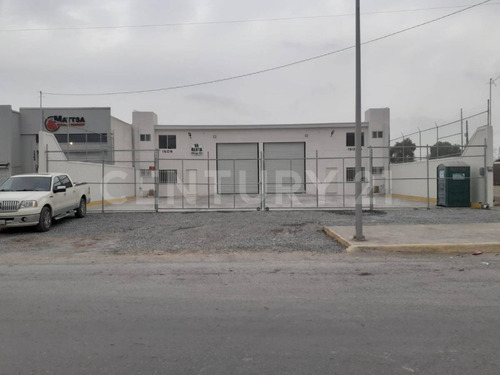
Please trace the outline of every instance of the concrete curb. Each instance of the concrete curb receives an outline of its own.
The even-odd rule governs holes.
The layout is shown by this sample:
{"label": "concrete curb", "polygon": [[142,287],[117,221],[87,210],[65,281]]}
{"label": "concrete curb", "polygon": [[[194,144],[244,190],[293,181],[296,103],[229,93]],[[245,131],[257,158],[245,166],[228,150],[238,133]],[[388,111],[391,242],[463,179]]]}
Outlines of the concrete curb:
{"label": "concrete curb", "polygon": [[365,251],[388,251],[397,252],[420,253],[470,253],[476,251],[481,251],[484,253],[500,253],[500,242],[478,243],[439,243],[417,244],[363,244],[363,241],[357,241],[353,239],[349,240],[327,227],[323,227],[323,231],[329,236],[333,238],[346,247],[346,252]]}

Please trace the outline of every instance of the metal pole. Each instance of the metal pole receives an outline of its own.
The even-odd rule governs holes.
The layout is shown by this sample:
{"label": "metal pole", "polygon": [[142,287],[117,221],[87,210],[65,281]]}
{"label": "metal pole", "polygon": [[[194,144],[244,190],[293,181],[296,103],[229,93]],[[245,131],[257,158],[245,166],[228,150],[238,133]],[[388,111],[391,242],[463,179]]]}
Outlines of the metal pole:
{"label": "metal pole", "polygon": [[402,136],[402,161],[404,164],[405,160],[405,140],[403,132],[401,132]]}
{"label": "metal pole", "polygon": [[435,123],[436,131],[436,144],[435,142],[436,155],[435,157],[436,159],[439,158],[439,128],[437,124],[438,123]]}
{"label": "metal pole", "polygon": [[483,207],[487,207],[485,206],[488,205],[488,179],[487,160],[487,140],[485,137],[484,142],[484,191],[484,198]]}
{"label": "metal pole", "polygon": [[233,169],[232,173],[233,179],[233,209],[236,208],[236,184],[235,167],[235,159],[233,159]]}
{"label": "metal pole", "polygon": [[184,159],[182,159],[181,162],[181,206],[183,210],[184,208],[184,196],[185,192],[184,179]]}
{"label": "metal pole", "polygon": [[360,0],[356,0],[356,117],[355,146],[355,155],[356,159],[355,166],[355,194],[356,232],[354,238],[360,241],[365,239],[363,234],[362,211],[362,173],[361,169],[362,165],[361,152],[361,60],[360,15]]}
{"label": "metal pole", "polygon": [[263,192],[263,208],[265,211],[266,205],[266,180],[267,174],[265,162],[265,153],[266,152],[262,151],[262,162],[263,180],[263,184],[262,188]]}
{"label": "metal pole", "polygon": [[466,145],[468,145],[469,141],[469,133],[468,124],[468,120],[466,120],[466,134],[465,132],[466,140]]}
{"label": "metal pole", "polygon": [[46,144],[46,149],[45,153],[46,161],[46,170],[45,172],[49,173],[49,155],[48,144]]}
{"label": "metal pole", "polygon": [[319,207],[319,189],[318,182],[319,184],[318,173],[318,152],[316,149],[316,158],[315,162],[316,172],[316,207]]}
{"label": "metal pole", "polygon": [[417,128],[419,133],[419,147],[420,153],[419,151],[420,157],[420,161],[422,158],[422,144],[421,135],[421,131],[418,126]]}
{"label": "metal pole", "polygon": [[346,178],[345,173],[345,158],[342,158],[342,174],[343,178],[342,182],[343,194],[343,207],[344,209],[346,205],[345,198],[346,194],[345,193],[345,182]]}
{"label": "metal pole", "polygon": [[104,159],[102,159],[102,175],[101,190],[102,194],[101,207],[101,213],[104,213],[104,204],[105,200],[104,193],[104,182],[105,170],[105,166]]}
{"label": "metal pole", "polygon": [[260,151],[260,160],[259,160],[261,175],[260,184],[261,184],[260,188],[261,202],[261,210],[264,210],[264,187],[263,180],[264,182],[263,159],[263,153],[264,152]]}
{"label": "metal pole", "polygon": [[289,194],[290,200],[290,205],[291,209],[293,207],[292,196],[293,191],[292,188],[292,159],[290,159],[289,177],[290,195]]}
{"label": "metal pole", "polygon": [[209,210],[210,208],[210,162],[209,153],[207,150],[207,186],[208,198],[208,202],[207,206]]}
{"label": "metal pole", "polygon": [[461,155],[463,152],[463,145],[464,147],[463,140],[463,134],[464,136],[463,131],[463,109],[461,109]]}
{"label": "metal pole", "polygon": [[158,212],[159,208],[159,172],[160,174],[159,165],[159,149],[155,149],[154,158],[155,156],[155,162],[154,160],[155,168],[155,183],[154,196],[155,204],[154,202],[155,207],[155,211]]}
{"label": "metal pole", "polygon": [[430,184],[429,161],[429,156],[430,158],[429,151],[429,147],[427,144],[426,149],[427,155],[426,166],[426,170],[427,178],[426,176],[427,186],[427,208],[429,211],[430,207]]}
{"label": "metal pole", "polygon": [[374,195],[373,176],[373,150],[371,146],[369,148],[369,170],[370,182],[369,180],[370,188],[370,210],[373,211],[374,207]]}

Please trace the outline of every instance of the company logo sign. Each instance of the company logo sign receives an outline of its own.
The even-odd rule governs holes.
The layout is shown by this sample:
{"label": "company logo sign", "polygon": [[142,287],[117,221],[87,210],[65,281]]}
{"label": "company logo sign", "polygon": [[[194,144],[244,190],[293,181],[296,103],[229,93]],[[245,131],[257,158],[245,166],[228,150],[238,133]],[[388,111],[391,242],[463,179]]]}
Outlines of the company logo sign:
{"label": "company logo sign", "polygon": [[55,116],[50,116],[46,118],[44,123],[45,127],[48,131],[53,132],[57,131],[61,126],[68,126],[68,124],[71,126],[85,126],[85,121],[84,117],[69,117],[58,115],[53,115]]}

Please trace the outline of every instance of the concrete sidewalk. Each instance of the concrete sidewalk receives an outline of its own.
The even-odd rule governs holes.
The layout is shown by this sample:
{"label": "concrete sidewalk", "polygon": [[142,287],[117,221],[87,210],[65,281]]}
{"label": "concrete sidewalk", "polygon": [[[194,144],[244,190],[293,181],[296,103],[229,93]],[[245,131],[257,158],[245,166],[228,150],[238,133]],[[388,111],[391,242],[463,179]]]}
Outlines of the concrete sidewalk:
{"label": "concrete sidewalk", "polygon": [[455,252],[471,252],[478,251],[500,253],[500,223],[481,223],[479,224],[451,224],[429,225],[380,225],[363,227],[363,233],[366,239],[365,241],[358,241],[352,238],[356,229],[352,226],[343,226],[323,227],[326,233],[347,247],[347,251],[364,250],[374,250],[416,252],[440,252],[444,253]]}

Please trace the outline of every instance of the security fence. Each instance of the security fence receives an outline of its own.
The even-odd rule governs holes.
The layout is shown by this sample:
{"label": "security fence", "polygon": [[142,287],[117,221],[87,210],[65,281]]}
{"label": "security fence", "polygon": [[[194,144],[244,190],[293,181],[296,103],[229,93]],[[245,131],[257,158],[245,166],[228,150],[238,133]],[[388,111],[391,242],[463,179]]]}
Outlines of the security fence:
{"label": "security fence", "polygon": [[112,158],[104,159],[99,162],[72,159],[70,154],[63,156],[61,151],[46,151],[47,171],[67,172],[77,181],[90,183],[92,202],[88,209],[102,212],[123,211],[157,211],[242,210],[305,210],[353,209],[355,205],[355,180],[360,177],[362,184],[362,206],[367,209],[399,207],[429,207],[435,204],[437,195],[437,165],[447,162],[459,162],[470,166],[471,202],[488,202],[492,199],[488,189],[493,180],[488,175],[488,148],[483,139],[479,139],[484,144],[470,144],[460,149],[459,155],[431,158],[430,146],[415,146],[415,152],[429,156],[412,159],[411,163],[391,158],[390,151],[394,152],[394,147],[366,147],[363,151],[361,175],[357,176],[355,172],[355,158],[351,156],[321,156],[319,151],[302,158],[271,158],[261,152],[254,158],[229,158],[211,157],[210,153],[188,158],[176,158],[167,150],[114,150]]}

